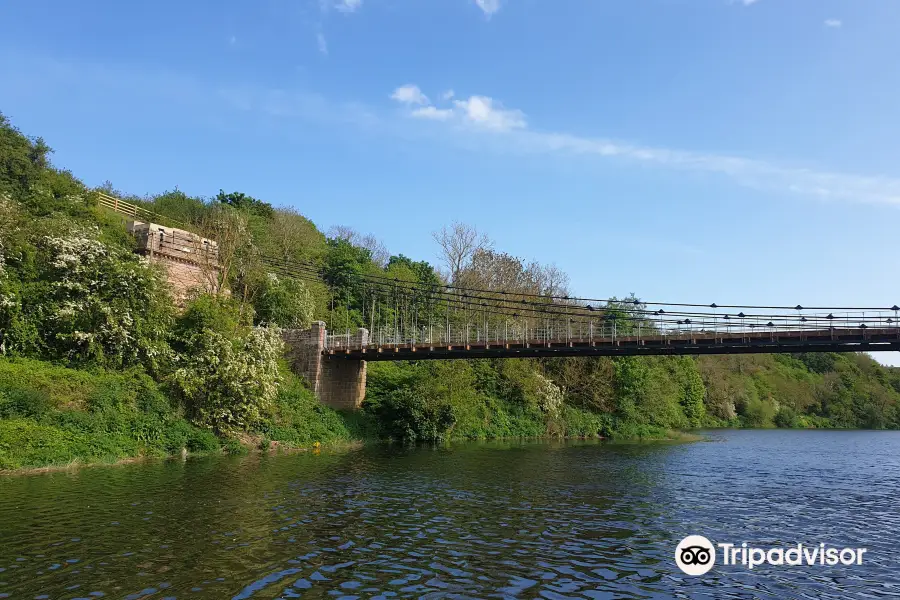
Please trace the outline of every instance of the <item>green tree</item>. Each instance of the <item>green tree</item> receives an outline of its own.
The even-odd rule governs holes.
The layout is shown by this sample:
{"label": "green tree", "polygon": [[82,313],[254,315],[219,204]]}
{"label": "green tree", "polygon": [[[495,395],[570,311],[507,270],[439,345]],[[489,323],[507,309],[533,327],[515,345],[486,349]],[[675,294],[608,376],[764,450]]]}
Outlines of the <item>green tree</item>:
{"label": "green tree", "polygon": [[40,138],[29,139],[12,126],[8,118],[0,112],[0,192],[5,192],[11,196],[20,198],[29,194],[32,186],[40,182],[49,166],[50,147]]}
{"label": "green tree", "polygon": [[641,410],[648,393],[650,373],[646,362],[638,358],[619,358],[615,362],[615,385],[617,401],[616,414],[625,421],[636,422],[642,422],[645,416]]}
{"label": "green tree", "polygon": [[706,391],[703,381],[694,361],[686,357],[682,362],[683,381],[680,402],[683,411],[690,427],[701,427],[705,416],[705,406],[704,402]]}
{"label": "green tree", "polygon": [[225,193],[224,190],[220,190],[215,199],[216,202],[229,205],[237,209],[259,217],[270,218],[274,215],[274,208],[269,204],[240,192]]}
{"label": "green tree", "polygon": [[56,234],[41,236],[22,250],[24,254],[17,263],[15,284],[7,283],[2,308],[5,327],[0,334],[6,352],[115,367],[123,367],[142,364],[155,371],[162,369],[170,354],[167,339],[172,316],[170,297],[158,270],[127,250],[100,241],[98,229],[82,229],[69,227]]}

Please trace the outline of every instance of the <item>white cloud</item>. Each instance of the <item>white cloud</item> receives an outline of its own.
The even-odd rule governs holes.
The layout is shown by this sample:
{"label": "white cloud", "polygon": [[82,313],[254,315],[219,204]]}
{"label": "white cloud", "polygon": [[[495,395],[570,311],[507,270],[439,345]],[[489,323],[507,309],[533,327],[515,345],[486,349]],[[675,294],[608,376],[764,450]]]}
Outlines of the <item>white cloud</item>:
{"label": "white cloud", "polygon": [[741,0],[741,3],[745,6],[749,6],[756,3],[759,0]]}
{"label": "white cloud", "polygon": [[331,11],[335,10],[346,15],[354,13],[362,6],[363,0],[318,0],[318,5],[321,15],[315,24],[315,28],[319,30],[316,35],[316,40],[318,51],[324,55],[329,55],[329,50],[327,40],[321,31],[324,21],[327,20]]}
{"label": "white cloud", "polygon": [[340,0],[334,5],[337,10],[341,12],[348,13],[352,13],[356,11],[362,4],[362,0]]}
{"label": "white cloud", "polygon": [[451,109],[440,109],[433,106],[425,106],[414,110],[410,113],[413,117],[433,120],[444,121],[448,120],[454,116],[454,111]]}
{"label": "white cloud", "polygon": [[900,179],[884,177],[870,177],[779,165],[765,161],[726,155],[708,154],[684,150],[631,145],[609,140],[587,138],[567,134],[524,131],[518,133],[513,141],[517,146],[544,153],[562,153],[623,159],[670,168],[712,173],[727,176],[748,187],[785,191],[827,199],[900,205]]}
{"label": "white cloud", "polygon": [[234,45],[235,45],[237,41],[236,36],[232,35],[229,39],[229,44],[233,46]]}
{"label": "white cloud", "polygon": [[500,10],[500,0],[476,0],[474,1],[487,17],[491,17],[492,15]]}
{"label": "white cloud", "polygon": [[479,129],[502,133],[491,147],[502,152],[593,157],[606,160],[616,159],[680,170],[711,173],[728,177],[745,186],[818,197],[824,199],[900,205],[900,179],[887,177],[872,177],[787,166],[756,159],[667,148],[635,145],[599,138],[590,138],[567,133],[529,130],[523,111],[504,108],[501,103],[489,97],[476,95],[464,100],[454,100],[452,108],[439,108],[430,104],[417,86],[411,84],[395,90],[394,99],[407,104],[425,104],[408,113],[410,117],[446,122],[456,120],[476,126],[472,128],[449,130],[462,135]]}
{"label": "white cloud", "polygon": [[504,109],[499,102],[495,103],[492,98],[483,96],[472,96],[467,100],[460,100],[454,101],[454,105],[463,112],[464,118],[470,122],[489,129],[499,131],[506,131],[526,127],[525,114],[521,111]]}
{"label": "white cloud", "polygon": [[429,100],[422,92],[417,85],[411,84],[407,84],[396,89],[391,96],[392,99],[405,104],[410,104],[429,105]]}
{"label": "white cloud", "polygon": [[[460,121],[486,129],[497,131],[505,131],[524,128],[526,124],[524,112],[517,110],[507,109],[490,97],[474,95],[465,100],[453,100],[451,108],[441,108],[435,107],[416,84],[407,84],[396,89],[390,97],[396,101],[408,105],[422,105],[409,113],[413,117],[445,121],[457,116]],[[451,89],[441,95],[442,100],[449,101],[455,96]]]}
{"label": "white cloud", "polygon": [[824,21],[825,26],[831,28],[838,28],[842,27],[842,21],[837,19],[828,19]]}
{"label": "white cloud", "polygon": [[356,12],[361,6],[364,0],[318,0],[319,11],[324,15],[333,10],[346,14],[350,14]]}

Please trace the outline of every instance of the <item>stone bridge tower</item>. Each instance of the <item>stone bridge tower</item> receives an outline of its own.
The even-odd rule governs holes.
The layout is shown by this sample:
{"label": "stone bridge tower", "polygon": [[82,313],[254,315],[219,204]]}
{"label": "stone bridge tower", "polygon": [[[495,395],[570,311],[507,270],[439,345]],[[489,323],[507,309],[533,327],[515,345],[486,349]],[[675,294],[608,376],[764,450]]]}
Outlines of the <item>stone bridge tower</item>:
{"label": "stone bridge tower", "polygon": [[172,288],[176,303],[182,305],[191,292],[198,290],[213,293],[217,292],[219,285],[218,247],[216,242],[187,231],[153,223],[138,221],[130,221],[127,226],[129,232],[133,234],[137,243],[136,252],[163,266],[166,271],[167,279]]}
{"label": "stone bridge tower", "polygon": [[[293,372],[303,377],[322,403],[333,408],[341,410],[357,410],[364,400],[366,384],[366,362],[361,360],[346,360],[339,358],[329,358],[323,355],[328,337],[324,321],[313,322],[310,330],[284,330],[283,337],[287,347],[286,354]],[[348,341],[348,346],[361,347],[367,346],[369,333],[367,329],[358,329],[356,333],[351,335]]]}

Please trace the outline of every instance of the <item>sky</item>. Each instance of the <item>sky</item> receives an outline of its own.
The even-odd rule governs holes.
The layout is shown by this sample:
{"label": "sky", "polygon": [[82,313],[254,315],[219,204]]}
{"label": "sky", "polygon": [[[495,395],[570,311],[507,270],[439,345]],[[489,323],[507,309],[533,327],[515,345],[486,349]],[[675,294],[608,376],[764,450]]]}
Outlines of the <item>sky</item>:
{"label": "sky", "polygon": [[[633,293],[646,301],[824,306],[889,306],[900,303],[897,253],[900,230],[899,110],[900,1],[888,0],[237,0],[138,3],[94,0],[69,3],[32,0],[0,4],[0,110],[25,133],[42,136],[55,150],[53,161],[94,187],[108,181],[124,192],[142,195],[177,189],[196,196],[237,190],[277,205],[295,207],[322,228],[344,224],[382,239],[392,252],[437,263],[433,231],[455,220],[475,224],[493,239],[497,248],[525,259],[555,264],[570,275],[572,293],[596,298]],[[898,357],[884,354],[879,359],[900,364]]]}

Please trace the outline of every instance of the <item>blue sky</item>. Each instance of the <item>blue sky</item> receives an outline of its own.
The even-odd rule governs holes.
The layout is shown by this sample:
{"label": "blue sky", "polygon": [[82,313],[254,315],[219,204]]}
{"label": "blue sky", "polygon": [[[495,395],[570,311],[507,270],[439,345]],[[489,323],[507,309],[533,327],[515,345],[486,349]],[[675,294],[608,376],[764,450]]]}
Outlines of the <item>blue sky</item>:
{"label": "blue sky", "polygon": [[431,232],[455,219],[479,225],[503,251],[557,265],[570,274],[574,293],[595,296],[634,293],[647,300],[794,305],[890,305],[900,302],[897,247],[900,234],[900,114],[897,110],[900,3],[891,0],[285,0],[139,3],[89,0],[73,3],[33,0],[0,6],[0,108],[23,132],[42,135],[56,151],[54,160],[94,186],[106,181],[137,195],[177,188],[198,196],[236,189],[279,205],[293,205],[325,229],[339,223],[379,236],[393,252],[436,261]]}

